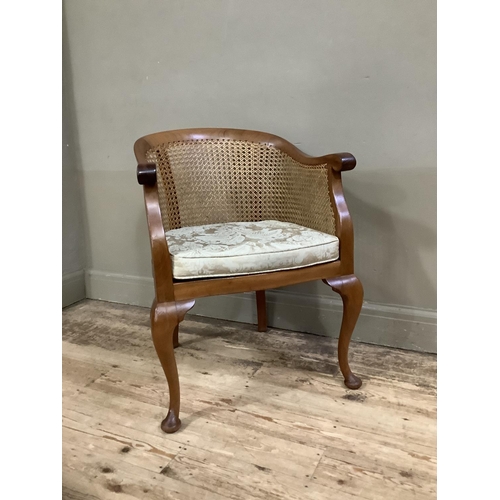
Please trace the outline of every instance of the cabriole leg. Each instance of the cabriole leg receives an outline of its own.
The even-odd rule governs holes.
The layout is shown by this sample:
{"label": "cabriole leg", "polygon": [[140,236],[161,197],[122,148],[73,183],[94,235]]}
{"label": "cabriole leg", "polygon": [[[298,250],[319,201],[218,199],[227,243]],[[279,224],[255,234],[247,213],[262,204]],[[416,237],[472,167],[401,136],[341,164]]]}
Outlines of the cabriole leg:
{"label": "cabriole leg", "polygon": [[174,330],[173,333],[173,347],[176,348],[180,345],[179,343],[179,339],[178,335],[179,331],[179,325],[177,325]]}
{"label": "cabriole leg", "polygon": [[194,301],[187,301],[183,302],[169,302],[158,304],[154,302],[151,311],[151,327],[154,346],[160,361],[167,380],[169,391],[169,409],[167,415],[161,424],[162,430],[167,433],[172,433],[177,431],[181,427],[181,422],[179,417],[180,411],[180,391],[178,374],[176,362],[174,354],[174,333],[182,320],[186,312],[194,305]]}
{"label": "cabriole leg", "polygon": [[336,292],[340,294],[343,302],[343,315],[338,343],[338,355],[340,368],[344,378],[345,385],[351,389],[358,389],[362,383],[361,379],[352,373],[348,361],[348,352],[350,340],[362,307],[363,297],[363,288],[361,283],[355,275],[349,275],[328,279],[323,281],[330,286]]}

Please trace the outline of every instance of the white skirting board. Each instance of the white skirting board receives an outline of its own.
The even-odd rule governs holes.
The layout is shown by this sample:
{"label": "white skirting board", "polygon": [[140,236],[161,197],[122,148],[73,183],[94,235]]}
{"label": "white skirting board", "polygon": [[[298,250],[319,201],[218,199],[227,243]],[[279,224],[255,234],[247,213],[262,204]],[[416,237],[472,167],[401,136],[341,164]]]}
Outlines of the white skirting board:
{"label": "white skirting board", "polygon": [[83,269],[78,271],[66,274],[62,276],[62,307],[65,307],[73,303],[86,298],[85,283],[85,272]]}
{"label": "white skirting board", "polygon": [[[370,303],[365,302],[354,332],[352,340],[410,350],[436,353],[437,343],[437,315],[435,311]],[[272,327],[329,336],[338,337],[342,315],[342,303],[339,295],[332,291],[332,297],[307,295],[294,293],[287,290],[271,290],[266,292],[267,304],[268,325]],[[154,297],[153,278],[114,274],[89,269],[86,273],[86,298],[150,307]],[[191,310],[190,314],[248,323],[257,323],[255,296],[254,292],[196,299],[196,306]]]}

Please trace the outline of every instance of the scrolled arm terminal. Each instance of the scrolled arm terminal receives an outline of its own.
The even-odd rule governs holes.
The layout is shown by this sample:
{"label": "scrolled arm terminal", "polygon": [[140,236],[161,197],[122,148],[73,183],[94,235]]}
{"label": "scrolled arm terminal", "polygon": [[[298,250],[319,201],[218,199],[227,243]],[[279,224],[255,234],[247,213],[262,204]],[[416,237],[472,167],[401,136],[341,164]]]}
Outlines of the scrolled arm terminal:
{"label": "scrolled arm terminal", "polygon": [[343,152],[344,153],[339,153],[328,155],[327,154],[328,162],[332,167],[336,171],[348,171],[354,169],[356,165],[356,159],[351,153]]}
{"label": "scrolled arm terminal", "polygon": [[145,164],[138,164],[137,169],[137,178],[139,185],[152,186],[156,185],[157,179],[156,168],[156,164],[152,163]]}

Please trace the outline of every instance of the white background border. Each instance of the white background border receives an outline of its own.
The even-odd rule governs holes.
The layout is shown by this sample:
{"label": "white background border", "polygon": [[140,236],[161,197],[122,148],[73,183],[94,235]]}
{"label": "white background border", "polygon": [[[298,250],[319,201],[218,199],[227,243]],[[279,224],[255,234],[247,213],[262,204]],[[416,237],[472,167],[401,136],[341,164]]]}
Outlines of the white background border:
{"label": "white background border", "polygon": [[[499,174],[500,106],[498,3],[489,1],[439,1],[438,12],[438,229],[438,499],[493,498],[498,494],[499,399],[498,394],[500,279],[500,187]],[[57,498],[61,489],[61,179],[61,2],[3,2],[0,12],[2,63],[2,129],[3,163],[1,187],[2,249],[2,387],[2,428],[6,441],[3,490],[6,498]]]}

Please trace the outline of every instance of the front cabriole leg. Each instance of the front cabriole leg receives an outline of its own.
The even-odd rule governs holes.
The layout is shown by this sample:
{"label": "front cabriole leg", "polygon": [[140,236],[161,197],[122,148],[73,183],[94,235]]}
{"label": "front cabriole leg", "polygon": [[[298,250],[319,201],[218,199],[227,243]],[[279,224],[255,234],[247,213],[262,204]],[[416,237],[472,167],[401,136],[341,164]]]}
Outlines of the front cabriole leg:
{"label": "front cabriole leg", "polygon": [[355,275],[347,275],[323,280],[325,284],[331,286],[334,291],[340,294],[343,302],[343,315],[338,343],[338,355],[340,368],[344,378],[345,385],[350,389],[358,389],[362,384],[361,379],[352,373],[348,361],[348,352],[350,340],[361,310],[363,301],[363,288],[361,283]]}
{"label": "front cabriole leg", "polygon": [[155,301],[151,309],[151,329],[154,346],[166,377],[168,383],[169,393],[169,409],[167,415],[161,424],[162,430],[167,433],[172,433],[177,431],[181,427],[181,422],[179,417],[180,411],[180,393],[178,373],[174,352],[174,335],[177,330],[179,324],[184,318],[186,312],[194,306],[194,300],[187,300],[189,301],[156,303]]}

